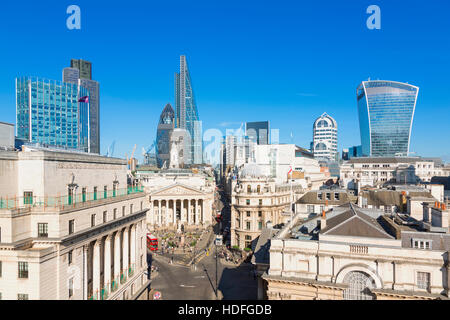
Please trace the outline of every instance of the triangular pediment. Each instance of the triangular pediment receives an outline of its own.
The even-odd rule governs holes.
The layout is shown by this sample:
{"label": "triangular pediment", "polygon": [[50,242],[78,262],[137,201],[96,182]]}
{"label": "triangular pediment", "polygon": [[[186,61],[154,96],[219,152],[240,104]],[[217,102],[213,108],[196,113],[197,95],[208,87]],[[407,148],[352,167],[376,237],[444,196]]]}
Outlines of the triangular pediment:
{"label": "triangular pediment", "polygon": [[177,183],[166,187],[164,187],[151,193],[150,192],[150,196],[176,196],[180,195],[187,196],[196,196],[205,195],[205,193],[195,188],[181,184]]}

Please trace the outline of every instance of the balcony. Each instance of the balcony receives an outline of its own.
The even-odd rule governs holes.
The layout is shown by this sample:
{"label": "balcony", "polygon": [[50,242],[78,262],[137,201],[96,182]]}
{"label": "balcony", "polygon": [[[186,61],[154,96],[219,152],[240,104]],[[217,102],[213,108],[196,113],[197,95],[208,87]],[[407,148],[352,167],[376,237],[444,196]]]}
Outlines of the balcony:
{"label": "balcony", "polygon": [[38,196],[5,198],[0,197],[0,209],[5,209],[16,210],[26,208],[38,208],[42,210],[51,209],[57,209],[62,210],[74,208],[78,209],[102,203],[108,200],[121,199],[129,195],[144,193],[144,189],[141,185],[137,187],[129,187],[115,190],[111,190],[99,192],[86,193],[64,196],[52,196],[36,197]]}

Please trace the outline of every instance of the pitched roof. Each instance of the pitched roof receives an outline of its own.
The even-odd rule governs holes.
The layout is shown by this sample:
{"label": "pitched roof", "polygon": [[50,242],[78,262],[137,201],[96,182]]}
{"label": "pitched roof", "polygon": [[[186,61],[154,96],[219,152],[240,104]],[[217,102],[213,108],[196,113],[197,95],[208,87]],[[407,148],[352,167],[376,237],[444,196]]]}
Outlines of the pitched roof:
{"label": "pitched roof", "polygon": [[360,211],[357,207],[350,205],[349,210],[326,221],[326,227],[320,231],[320,234],[329,235],[350,236],[376,238],[393,239],[395,238],[389,234],[382,223],[380,218],[375,219]]}

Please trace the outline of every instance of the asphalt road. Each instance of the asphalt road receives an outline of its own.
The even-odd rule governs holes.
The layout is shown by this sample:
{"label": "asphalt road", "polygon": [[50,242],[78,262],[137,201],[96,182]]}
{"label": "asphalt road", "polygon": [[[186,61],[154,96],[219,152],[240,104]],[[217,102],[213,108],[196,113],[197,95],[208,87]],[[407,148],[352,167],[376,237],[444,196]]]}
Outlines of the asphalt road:
{"label": "asphalt road", "polygon": [[[197,265],[197,269],[193,270],[192,268],[170,264],[162,260],[153,260],[153,265],[157,266],[159,270],[152,278],[152,289],[160,291],[164,300],[211,300],[215,299],[216,278],[216,268],[215,251],[212,249],[212,254],[202,259]],[[257,299],[257,283],[253,275],[253,266],[250,264],[243,264],[240,266],[235,266],[221,265],[220,260],[217,264],[217,286],[222,293],[225,300],[236,300]]]}
{"label": "asphalt road", "polygon": [[[161,292],[162,299],[167,300],[208,300],[215,299],[216,284],[223,297],[226,300],[240,300],[257,299],[257,281],[254,277],[252,265],[245,263],[239,266],[222,265],[219,258],[217,265],[217,278],[216,275],[216,267],[215,250],[212,250],[212,254],[202,259],[197,265],[196,271],[189,267],[174,265],[168,263],[163,260],[155,260],[151,261],[151,252],[148,250],[149,258],[149,262],[158,267],[159,271],[155,277],[152,276],[152,288]],[[218,198],[216,202],[217,209],[221,210],[223,219],[221,228],[230,227],[230,208],[223,193],[219,191]],[[215,233],[219,232],[219,228],[215,227]]]}

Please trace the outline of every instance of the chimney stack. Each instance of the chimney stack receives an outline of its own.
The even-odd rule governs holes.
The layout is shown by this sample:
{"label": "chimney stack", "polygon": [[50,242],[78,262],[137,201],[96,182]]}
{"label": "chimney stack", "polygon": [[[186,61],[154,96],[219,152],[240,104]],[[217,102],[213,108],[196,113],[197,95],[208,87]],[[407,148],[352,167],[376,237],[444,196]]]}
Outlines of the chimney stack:
{"label": "chimney stack", "polygon": [[322,210],[321,226],[321,230],[325,229],[326,227],[326,215],[325,210]]}

